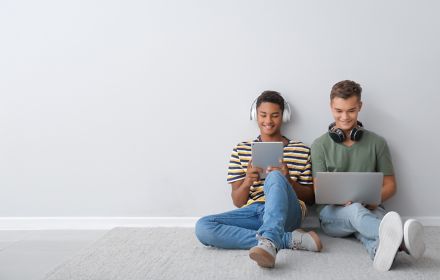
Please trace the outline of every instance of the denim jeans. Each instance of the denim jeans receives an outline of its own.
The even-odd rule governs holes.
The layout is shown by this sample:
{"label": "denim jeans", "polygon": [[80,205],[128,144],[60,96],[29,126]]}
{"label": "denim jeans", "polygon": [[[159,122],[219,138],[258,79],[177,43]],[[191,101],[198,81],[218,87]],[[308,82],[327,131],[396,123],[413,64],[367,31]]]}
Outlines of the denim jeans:
{"label": "denim jeans", "polygon": [[383,208],[379,206],[374,211],[369,210],[359,203],[354,203],[348,206],[326,205],[320,212],[319,216],[322,230],[328,235],[335,237],[346,237],[353,234],[364,246],[367,250],[371,258],[374,259],[379,240],[379,226],[382,219],[386,212]]}
{"label": "denim jeans", "polygon": [[249,249],[258,244],[257,235],[270,239],[278,249],[290,248],[291,244],[291,231],[299,227],[301,223],[302,217],[301,207],[295,192],[285,177],[278,171],[272,171],[267,175],[264,185],[265,203],[254,203],[248,206],[220,214],[206,216],[200,219],[196,224],[195,233],[200,242],[206,245],[220,248],[233,249]]}

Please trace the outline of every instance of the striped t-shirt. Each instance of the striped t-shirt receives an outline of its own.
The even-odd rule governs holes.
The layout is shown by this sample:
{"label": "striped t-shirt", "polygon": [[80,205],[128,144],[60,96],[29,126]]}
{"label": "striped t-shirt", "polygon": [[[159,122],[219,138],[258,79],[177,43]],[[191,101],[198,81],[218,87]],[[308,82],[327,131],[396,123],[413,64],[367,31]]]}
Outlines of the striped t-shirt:
{"label": "striped t-shirt", "polygon": [[[301,142],[289,140],[283,151],[283,160],[287,165],[291,179],[305,185],[309,184],[313,184],[310,148]],[[251,158],[251,142],[259,142],[260,137],[252,141],[241,142],[234,147],[230,160],[228,171],[227,183],[230,183],[244,179],[246,175],[248,164]],[[244,207],[256,202],[264,202],[264,178],[258,181],[255,181],[250,188],[248,201]],[[306,213],[306,207],[303,201],[299,200],[302,210],[303,218]]]}

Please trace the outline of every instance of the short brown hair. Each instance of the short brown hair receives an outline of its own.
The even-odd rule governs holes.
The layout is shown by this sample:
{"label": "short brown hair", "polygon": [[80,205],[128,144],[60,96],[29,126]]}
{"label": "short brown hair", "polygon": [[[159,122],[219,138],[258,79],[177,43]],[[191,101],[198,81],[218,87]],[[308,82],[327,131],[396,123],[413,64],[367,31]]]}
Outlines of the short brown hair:
{"label": "short brown hair", "polygon": [[336,97],[347,99],[353,96],[357,96],[359,101],[360,99],[361,101],[361,94],[362,90],[361,86],[357,83],[353,81],[349,80],[345,80],[337,83],[333,86],[331,92],[330,96],[330,100],[332,100]]}

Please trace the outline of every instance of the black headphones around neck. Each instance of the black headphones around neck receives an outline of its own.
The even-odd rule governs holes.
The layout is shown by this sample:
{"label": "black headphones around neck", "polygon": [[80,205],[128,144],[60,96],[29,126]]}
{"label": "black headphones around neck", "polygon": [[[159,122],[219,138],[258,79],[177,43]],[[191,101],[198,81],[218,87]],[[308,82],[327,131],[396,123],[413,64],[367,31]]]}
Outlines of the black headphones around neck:
{"label": "black headphones around neck", "polygon": [[[329,125],[328,131],[329,135],[336,143],[340,143],[344,142],[346,138],[345,134],[342,129],[336,127],[336,123],[334,122]],[[359,141],[361,138],[363,134],[363,124],[359,121],[357,121],[357,126],[352,129],[349,134],[351,140],[355,141]]]}

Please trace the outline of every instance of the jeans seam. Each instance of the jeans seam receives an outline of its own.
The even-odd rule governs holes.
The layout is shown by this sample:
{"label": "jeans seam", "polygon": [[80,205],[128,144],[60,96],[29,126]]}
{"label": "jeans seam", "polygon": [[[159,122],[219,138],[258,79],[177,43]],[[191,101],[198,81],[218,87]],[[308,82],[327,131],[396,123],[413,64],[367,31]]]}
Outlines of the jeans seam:
{"label": "jeans seam", "polygon": [[254,217],[259,217],[260,215],[261,214],[256,211],[253,211],[253,213],[250,213],[246,215],[237,216],[233,215],[229,216],[225,216],[223,215],[219,217],[213,217],[212,220],[216,222],[219,222],[219,219],[227,219],[225,220],[231,219],[235,220],[242,219],[246,219]]}

